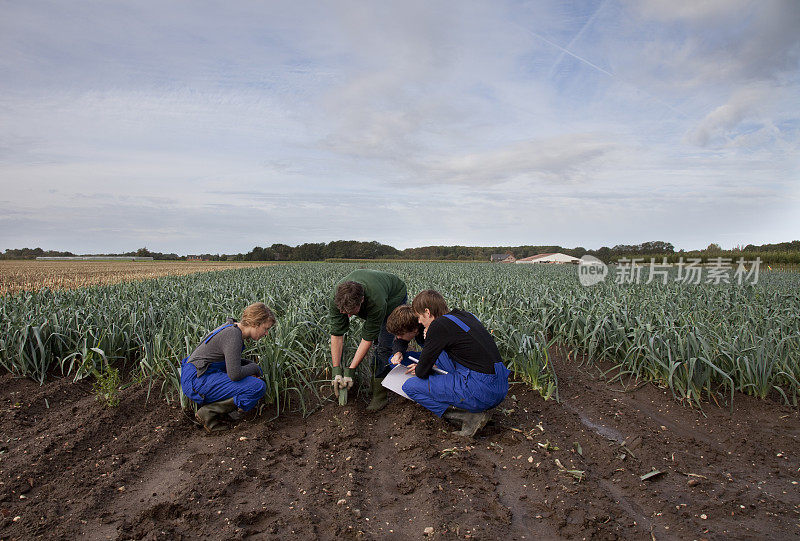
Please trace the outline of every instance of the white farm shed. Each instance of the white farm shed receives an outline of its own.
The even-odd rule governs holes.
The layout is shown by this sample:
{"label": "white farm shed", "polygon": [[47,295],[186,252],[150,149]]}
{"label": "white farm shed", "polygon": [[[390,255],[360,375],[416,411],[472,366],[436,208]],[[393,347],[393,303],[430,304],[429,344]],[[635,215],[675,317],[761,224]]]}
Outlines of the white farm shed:
{"label": "white farm shed", "polygon": [[579,264],[581,260],[577,258],[561,253],[550,253],[548,254],[540,254],[516,260],[517,264],[548,263],[553,264],[565,264],[563,263]]}

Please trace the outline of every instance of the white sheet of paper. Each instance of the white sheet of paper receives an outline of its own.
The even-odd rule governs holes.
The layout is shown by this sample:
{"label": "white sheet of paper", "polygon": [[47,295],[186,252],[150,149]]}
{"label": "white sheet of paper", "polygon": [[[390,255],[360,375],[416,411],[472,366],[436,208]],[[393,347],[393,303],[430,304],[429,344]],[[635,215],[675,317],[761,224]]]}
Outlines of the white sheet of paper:
{"label": "white sheet of paper", "polygon": [[408,399],[409,397],[403,392],[402,387],[403,383],[413,376],[412,374],[406,374],[407,367],[401,364],[397,364],[382,381],[382,386]]}
{"label": "white sheet of paper", "polygon": [[[417,377],[412,374],[406,374],[408,367],[402,364],[397,364],[385,377],[382,382],[382,386],[408,399],[411,399],[402,391],[402,386],[410,377]],[[435,373],[442,374],[448,373],[435,366],[432,369]]]}

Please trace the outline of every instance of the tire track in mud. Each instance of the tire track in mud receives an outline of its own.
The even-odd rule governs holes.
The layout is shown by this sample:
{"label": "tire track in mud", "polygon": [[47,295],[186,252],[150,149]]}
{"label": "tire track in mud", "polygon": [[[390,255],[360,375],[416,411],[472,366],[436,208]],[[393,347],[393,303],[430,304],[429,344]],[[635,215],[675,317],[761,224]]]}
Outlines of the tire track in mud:
{"label": "tire track in mud", "polygon": [[[498,490],[504,503],[512,513],[512,537],[517,538],[569,538],[579,535],[602,538],[636,537],[646,535],[649,525],[640,519],[644,516],[623,497],[617,498],[618,490],[610,491],[602,487],[604,474],[588,456],[595,456],[607,446],[607,439],[597,434],[584,431],[578,416],[565,410],[562,404],[542,404],[527,399],[513,400],[517,396],[512,392],[511,403],[503,423],[506,427],[497,440],[489,442],[484,451],[511,457],[501,461],[509,465],[497,469]],[[580,470],[583,474],[579,482],[566,470]],[[580,440],[581,455],[571,445],[576,440]]]}
{"label": "tire track in mud", "polygon": [[508,534],[508,538],[515,540],[528,539],[555,539],[559,537],[557,530],[546,521],[541,513],[534,515],[535,511],[530,502],[540,500],[539,491],[524,484],[521,487],[514,483],[514,478],[509,479],[507,475],[495,475],[495,494],[497,501],[510,513],[510,522]]}
{"label": "tire track in mud", "polygon": [[[608,384],[588,375],[592,369],[579,367],[557,356],[561,396],[569,397],[564,403],[565,409],[575,415],[589,430],[607,439],[614,452],[607,460],[629,471],[600,483],[600,488],[612,494],[641,524],[646,517],[652,535],[659,537],[761,537],[763,529],[749,525],[783,516],[784,531],[800,532],[800,512],[800,493],[788,491],[789,481],[797,480],[799,447],[794,434],[798,417],[797,410],[737,395],[732,414],[730,409],[706,404],[704,412],[682,405],[654,386],[645,386],[634,392],[612,393]],[[641,481],[638,477],[652,469],[658,469],[666,473],[649,481]],[[731,441],[752,439],[746,450],[730,445]],[[764,421],[771,427],[768,432],[760,426]],[[770,492],[760,489],[762,485],[772,488]],[[781,511],[759,510],[760,506]],[[778,417],[786,420],[782,423],[774,421]],[[791,448],[792,453],[778,451]]]}
{"label": "tire track in mud", "polygon": [[[675,519],[672,513],[666,512],[659,504],[681,490],[673,483],[665,483],[664,475],[676,472],[666,464],[658,432],[650,415],[645,418],[638,417],[633,424],[636,428],[632,431],[630,422],[620,422],[621,418],[629,419],[634,416],[622,406],[620,398],[610,397],[603,381],[597,381],[596,385],[587,384],[585,379],[581,379],[580,391],[561,404],[566,412],[574,417],[576,428],[583,427],[589,431],[580,430],[592,441],[594,451],[586,462],[587,468],[587,484],[595,485],[589,492],[603,495],[599,497],[607,502],[604,507],[615,509],[617,517],[624,517],[628,524],[638,528],[641,536],[655,539],[666,538],[703,537],[707,532],[692,533],[691,528],[687,529],[685,521]],[[646,482],[641,480],[641,475],[657,468],[665,473]],[[563,373],[560,377],[564,394],[573,394]],[[593,403],[594,392],[601,390],[602,404]],[[665,485],[669,485],[669,492],[664,493]],[[580,367],[569,367],[579,371]],[[575,428],[568,430],[575,433]],[[662,425],[661,430],[667,429]]]}
{"label": "tire track in mud", "polygon": [[[202,447],[199,441],[185,438],[181,432],[173,431],[164,441],[159,452],[152,456],[146,464],[139,465],[135,478],[130,484],[121,486],[114,492],[104,494],[104,506],[117,510],[116,512],[106,511],[99,516],[97,521],[87,521],[79,537],[86,539],[115,539],[131,535],[131,527],[126,521],[126,511],[143,505],[147,506],[145,513],[158,514],[165,516],[181,514],[187,507],[185,503],[187,487],[191,485],[191,476],[186,470],[186,466],[194,459],[203,455],[196,454],[187,456],[182,453],[201,453]],[[173,451],[177,448],[181,448],[181,454]]]}
{"label": "tire track in mud", "polygon": [[[652,534],[655,525],[642,507],[628,497],[614,482],[602,477],[592,477],[591,482],[596,481],[598,489],[609,498],[610,502],[619,507],[623,515],[628,517],[636,524],[642,526],[643,530]],[[590,419],[588,413],[583,411],[567,400],[561,402],[565,410],[577,417],[581,424],[597,436],[609,441],[609,445],[619,446],[620,452],[632,454],[630,447],[637,448],[641,442],[641,436],[626,435],[606,424],[596,423]],[[602,473],[596,470],[590,470],[593,472]]]}
{"label": "tire track in mud", "polygon": [[[16,480],[28,480],[28,487],[4,482],[3,488],[10,487],[11,497],[19,495],[22,510],[34,504],[39,508],[37,516],[26,516],[37,533],[53,537],[70,537],[80,532],[88,522],[83,516],[96,516],[92,509],[102,508],[114,490],[128,475],[135,474],[139,466],[162,447],[164,426],[158,422],[164,418],[163,403],[152,403],[149,412],[144,399],[146,393],[142,390],[131,394],[137,404],[138,416],[126,405],[111,409],[104,408],[94,400],[87,382],[73,383],[61,380],[52,385],[25,391],[34,404],[41,402],[50,403],[50,398],[61,398],[65,390],[67,395],[59,408],[57,400],[52,400],[54,407],[44,409],[33,407],[15,412],[15,416],[34,420],[32,427],[16,438],[18,446],[10,450],[8,459],[4,460],[0,473],[17,472]],[[128,430],[126,424],[132,417],[149,426],[148,432],[158,433],[146,442]],[[4,493],[0,500],[7,501],[10,494]],[[47,415],[60,411],[62,415]],[[131,456],[131,449],[137,452]]]}

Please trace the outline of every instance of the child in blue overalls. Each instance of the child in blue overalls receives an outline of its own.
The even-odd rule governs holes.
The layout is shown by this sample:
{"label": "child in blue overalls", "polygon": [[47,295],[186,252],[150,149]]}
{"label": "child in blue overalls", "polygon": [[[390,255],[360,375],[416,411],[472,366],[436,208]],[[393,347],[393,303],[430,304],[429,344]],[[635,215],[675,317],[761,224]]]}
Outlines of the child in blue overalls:
{"label": "child in blue overalls", "polygon": [[233,419],[240,418],[243,413],[252,410],[265,393],[266,387],[260,367],[254,362],[242,359],[241,354],[244,348],[244,340],[258,340],[266,335],[275,322],[275,318],[271,310],[262,303],[256,303],[246,307],[239,322],[231,318],[224,324],[207,335],[191,355],[181,362],[181,387],[184,394],[200,406],[195,416],[197,421],[210,433],[226,429],[227,425],[220,421],[220,416],[227,414]]}
{"label": "child in blue overalls", "polygon": [[[510,373],[502,361],[494,339],[477,318],[470,313],[459,309],[449,310],[443,297],[436,291],[426,290],[419,293],[412,302],[412,308],[424,330],[424,345],[417,364],[410,366],[408,372],[416,375],[404,383],[402,389],[413,400],[424,406],[438,416],[463,425],[459,435],[472,436],[490,420],[491,412],[487,411],[498,405],[505,397],[508,391],[508,378]],[[433,372],[434,363],[445,374]]]}

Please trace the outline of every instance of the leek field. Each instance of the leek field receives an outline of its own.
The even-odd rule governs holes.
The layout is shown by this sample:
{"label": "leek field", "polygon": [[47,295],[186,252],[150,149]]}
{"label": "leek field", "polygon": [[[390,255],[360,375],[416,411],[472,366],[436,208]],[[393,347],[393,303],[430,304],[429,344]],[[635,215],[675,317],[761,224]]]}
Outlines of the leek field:
{"label": "leek field", "polygon": [[[756,285],[660,283],[616,284],[612,279],[591,287],[580,286],[575,266],[495,265],[480,263],[302,263],[230,270],[68,290],[43,289],[0,297],[0,368],[42,382],[53,373],[79,379],[91,376],[114,387],[120,370],[132,371],[132,381],[147,384],[152,392],[170,401],[178,399],[178,365],[206,333],[253,301],[263,301],[275,311],[278,321],[266,339],[249,346],[244,355],[259,360],[268,381],[267,401],[273,400],[279,410],[313,411],[323,399],[329,361],[329,337],[325,320],[325,302],[338,279],[357,267],[370,267],[395,273],[407,282],[410,298],[421,289],[433,288],[441,291],[451,306],[471,311],[492,331],[506,362],[516,376],[547,398],[558,396],[557,371],[548,359],[553,346],[565,347],[575,362],[601,363],[609,379],[651,382],[669,389],[677,399],[694,404],[731,402],[737,392],[797,405],[800,377],[800,273],[763,271]],[[357,334],[351,330],[346,347],[355,348]]]}

